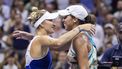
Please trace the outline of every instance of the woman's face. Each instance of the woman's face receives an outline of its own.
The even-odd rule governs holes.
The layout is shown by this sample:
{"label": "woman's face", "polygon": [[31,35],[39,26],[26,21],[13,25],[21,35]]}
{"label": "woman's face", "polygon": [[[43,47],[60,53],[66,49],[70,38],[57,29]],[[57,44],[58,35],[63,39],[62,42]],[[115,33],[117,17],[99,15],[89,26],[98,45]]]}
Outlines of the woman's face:
{"label": "woman's face", "polygon": [[64,26],[67,31],[68,31],[72,30],[74,22],[73,21],[73,17],[69,15],[67,17],[66,15],[63,19]]}
{"label": "woman's face", "polygon": [[108,35],[113,35],[114,31],[113,33],[114,30],[110,28],[105,28],[105,33]]}
{"label": "woman's face", "polygon": [[46,20],[43,22],[43,26],[46,31],[50,34],[52,34],[54,32],[55,24],[51,21],[53,20]]}
{"label": "woman's face", "polygon": [[13,9],[11,12],[11,16],[10,14],[11,18],[15,18],[16,14],[16,10]]}

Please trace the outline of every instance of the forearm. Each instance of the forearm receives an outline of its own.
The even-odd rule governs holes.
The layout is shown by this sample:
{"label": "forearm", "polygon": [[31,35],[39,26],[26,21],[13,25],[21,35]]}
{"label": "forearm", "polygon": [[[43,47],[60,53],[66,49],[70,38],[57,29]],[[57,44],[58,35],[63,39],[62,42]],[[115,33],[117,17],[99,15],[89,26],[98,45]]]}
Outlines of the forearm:
{"label": "forearm", "polygon": [[[90,32],[90,33],[94,34],[93,33],[95,29],[91,29],[94,28],[92,26],[92,24],[86,24],[84,25],[80,25],[75,28],[67,33],[66,33],[58,38],[58,40],[60,44],[64,44],[68,42],[69,41],[80,32],[83,30],[90,31]],[[91,31],[90,30],[93,30]],[[58,43],[58,42],[57,41],[57,43]]]}
{"label": "forearm", "polygon": [[28,40],[32,40],[34,36],[33,34],[28,33],[28,37],[27,35],[28,39]]}
{"label": "forearm", "polygon": [[80,33],[80,29],[81,28],[77,27],[72,30],[59,37],[57,41],[58,45],[63,45],[70,41],[72,38],[73,40],[73,36],[74,37],[78,34]]}
{"label": "forearm", "polygon": [[69,50],[70,44],[71,46],[71,41],[65,44],[60,47],[58,47],[56,46],[51,48],[52,50],[59,51],[64,51]]}
{"label": "forearm", "polygon": [[[58,47],[62,47],[62,45],[63,45],[70,41],[78,34],[82,31],[84,30],[88,30],[89,31],[92,27],[92,25],[91,24],[87,24],[85,25],[80,25],[75,28],[72,30],[66,33],[58,38],[52,38],[50,37],[49,39],[49,36],[45,36],[41,37],[41,39],[39,41],[43,44],[41,45],[47,46],[49,46],[52,47],[50,46],[55,47],[53,46]],[[42,38],[44,40],[41,40]],[[93,30],[95,29],[91,29]],[[90,31],[92,32],[94,31]],[[81,32],[81,34],[82,34],[82,33]]]}

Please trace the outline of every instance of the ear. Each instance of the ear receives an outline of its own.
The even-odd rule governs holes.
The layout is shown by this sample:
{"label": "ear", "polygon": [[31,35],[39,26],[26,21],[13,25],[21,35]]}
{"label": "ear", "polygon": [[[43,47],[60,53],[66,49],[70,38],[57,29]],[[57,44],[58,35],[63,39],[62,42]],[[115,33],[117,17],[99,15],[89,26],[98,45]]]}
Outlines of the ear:
{"label": "ear", "polygon": [[79,20],[76,18],[74,18],[73,21],[75,23]]}

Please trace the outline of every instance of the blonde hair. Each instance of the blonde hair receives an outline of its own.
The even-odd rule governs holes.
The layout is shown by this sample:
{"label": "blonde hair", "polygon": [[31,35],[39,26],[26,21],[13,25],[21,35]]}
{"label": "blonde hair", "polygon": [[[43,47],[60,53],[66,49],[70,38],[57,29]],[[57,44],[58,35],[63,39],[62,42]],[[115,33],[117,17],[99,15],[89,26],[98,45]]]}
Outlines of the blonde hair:
{"label": "blonde hair", "polygon": [[29,21],[30,19],[30,22],[33,26],[37,20],[41,17],[43,16],[43,13],[44,15],[46,11],[47,12],[46,10],[42,9],[43,10],[38,10],[38,8],[36,7],[32,7],[32,11],[29,16],[28,19]]}

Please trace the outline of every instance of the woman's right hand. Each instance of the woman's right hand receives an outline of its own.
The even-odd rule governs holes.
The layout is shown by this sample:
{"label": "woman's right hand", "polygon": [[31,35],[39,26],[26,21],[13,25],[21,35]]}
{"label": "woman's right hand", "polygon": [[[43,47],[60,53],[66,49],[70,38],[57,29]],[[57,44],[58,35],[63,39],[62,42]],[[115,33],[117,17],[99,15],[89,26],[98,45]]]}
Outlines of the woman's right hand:
{"label": "woman's right hand", "polygon": [[22,31],[16,30],[18,31],[14,31],[12,35],[14,38],[15,36],[17,40],[18,39],[31,40],[33,37],[34,36],[30,33]]}
{"label": "woman's right hand", "polygon": [[87,31],[91,34],[94,35],[95,33],[95,25],[91,24],[82,24],[84,25],[79,25],[81,31],[82,30]]}

